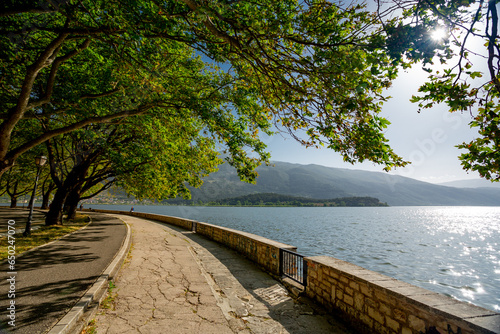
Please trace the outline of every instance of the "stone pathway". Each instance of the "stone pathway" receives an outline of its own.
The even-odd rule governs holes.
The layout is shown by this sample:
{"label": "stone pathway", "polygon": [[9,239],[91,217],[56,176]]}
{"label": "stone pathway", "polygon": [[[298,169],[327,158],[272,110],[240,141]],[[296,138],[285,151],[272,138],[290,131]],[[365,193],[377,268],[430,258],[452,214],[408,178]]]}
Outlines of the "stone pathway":
{"label": "stone pathway", "polygon": [[118,216],[132,226],[132,245],[131,256],[121,270],[115,282],[116,287],[111,294],[110,308],[100,308],[95,319],[96,332],[109,334],[146,333],[207,334],[242,333],[351,333],[343,325],[327,315],[306,304],[298,303],[288,295],[284,287],[250,262],[227,248],[195,234],[172,227],[130,216]]}

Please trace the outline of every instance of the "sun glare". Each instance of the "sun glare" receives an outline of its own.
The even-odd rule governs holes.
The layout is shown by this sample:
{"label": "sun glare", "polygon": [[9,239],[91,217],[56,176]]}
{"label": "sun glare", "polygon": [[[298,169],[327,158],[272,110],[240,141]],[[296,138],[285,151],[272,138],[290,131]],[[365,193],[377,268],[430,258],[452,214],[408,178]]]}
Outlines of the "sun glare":
{"label": "sun glare", "polygon": [[442,28],[437,28],[431,32],[431,36],[435,41],[439,41],[443,40],[446,36],[446,31]]}

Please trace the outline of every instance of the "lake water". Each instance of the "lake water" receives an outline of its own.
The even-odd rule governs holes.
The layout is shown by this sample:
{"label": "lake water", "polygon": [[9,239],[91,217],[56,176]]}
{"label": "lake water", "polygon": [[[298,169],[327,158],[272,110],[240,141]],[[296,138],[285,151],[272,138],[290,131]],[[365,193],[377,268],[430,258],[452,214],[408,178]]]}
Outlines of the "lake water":
{"label": "lake water", "polygon": [[[252,233],[298,247],[298,253],[308,256],[326,255],[341,259],[403,281],[496,311],[500,311],[500,207],[400,207],[354,208],[234,207],[140,206],[135,206],[135,211],[155,213],[180,217],[211,223]],[[120,210],[129,210],[131,206],[109,205],[92,205],[92,207]]]}

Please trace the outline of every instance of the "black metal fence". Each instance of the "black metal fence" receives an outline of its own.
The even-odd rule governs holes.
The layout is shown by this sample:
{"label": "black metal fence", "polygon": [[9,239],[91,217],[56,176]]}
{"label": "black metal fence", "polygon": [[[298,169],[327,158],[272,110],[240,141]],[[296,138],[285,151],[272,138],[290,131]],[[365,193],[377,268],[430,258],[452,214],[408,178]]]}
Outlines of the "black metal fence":
{"label": "black metal fence", "polygon": [[280,249],[280,275],[287,277],[304,286],[308,285],[307,284],[307,265],[304,260],[304,256],[284,249]]}

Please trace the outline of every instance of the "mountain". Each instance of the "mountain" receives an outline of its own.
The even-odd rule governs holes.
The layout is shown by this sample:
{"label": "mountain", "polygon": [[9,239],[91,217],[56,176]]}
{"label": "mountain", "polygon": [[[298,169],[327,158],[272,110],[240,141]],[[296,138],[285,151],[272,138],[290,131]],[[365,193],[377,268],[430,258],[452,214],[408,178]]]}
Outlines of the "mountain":
{"label": "mountain", "polygon": [[[240,181],[234,169],[226,164],[221,165],[219,171],[204,179],[204,185],[197,189],[192,189],[192,202],[201,201],[205,202],[259,193],[270,193],[318,199],[328,199],[342,197],[373,197],[392,206],[425,205],[469,205],[500,206],[500,189],[492,188],[482,188],[478,189],[458,188],[428,183],[405,177],[387,174],[388,173],[326,167],[317,165],[305,165],[280,162],[273,162],[273,166],[262,166],[257,169],[259,176],[256,184],[252,185]],[[171,204],[179,203],[179,200],[168,200]]]}
{"label": "mountain", "polygon": [[500,182],[492,182],[485,179],[469,179],[467,180],[460,180],[442,183],[438,184],[440,185],[461,188],[486,188],[484,187],[491,188],[500,188]]}

